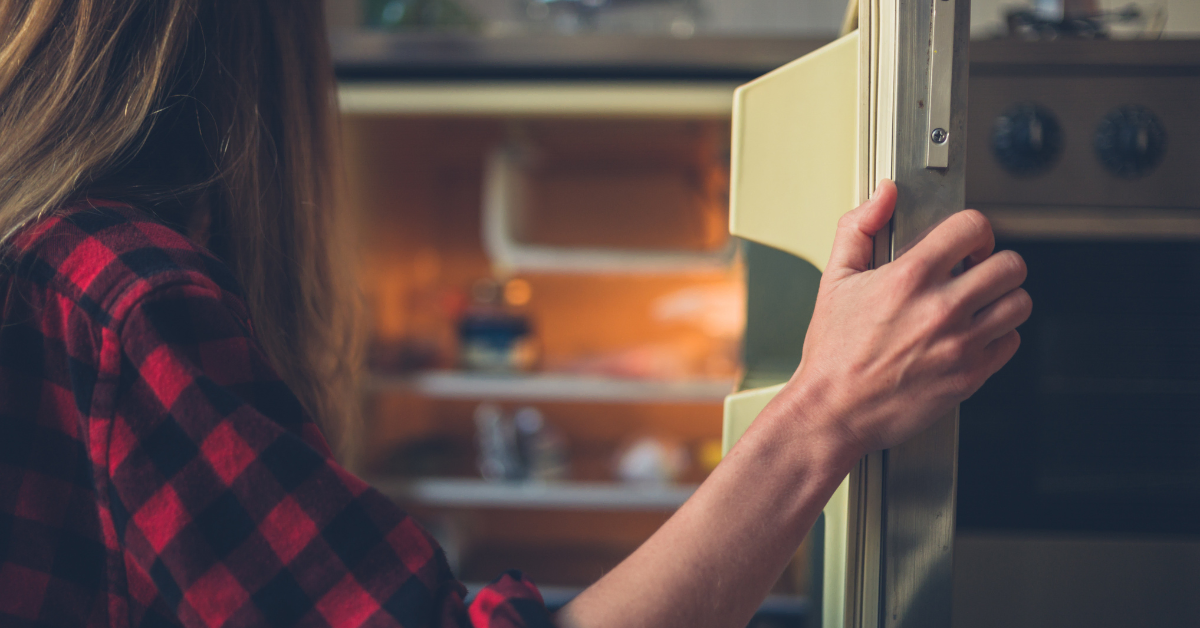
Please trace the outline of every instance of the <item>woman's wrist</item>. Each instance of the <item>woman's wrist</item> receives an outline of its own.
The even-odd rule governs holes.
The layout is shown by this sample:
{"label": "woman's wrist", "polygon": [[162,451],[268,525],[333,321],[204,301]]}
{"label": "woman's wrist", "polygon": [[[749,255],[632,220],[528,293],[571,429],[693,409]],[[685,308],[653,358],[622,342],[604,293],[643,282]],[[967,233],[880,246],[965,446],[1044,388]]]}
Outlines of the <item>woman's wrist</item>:
{"label": "woman's wrist", "polygon": [[795,446],[812,456],[816,456],[821,469],[836,475],[838,483],[856,462],[867,453],[863,448],[862,441],[850,426],[848,405],[833,395],[834,387],[831,382],[821,380],[820,376],[802,367],[778,395],[779,406],[768,419],[779,424],[779,430],[790,432],[795,440]]}
{"label": "woman's wrist", "polygon": [[750,491],[765,489],[774,496],[775,510],[789,503],[795,508],[791,514],[805,519],[815,504],[817,512],[862,455],[859,445],[843,427],[841,421],[825,398],[823,388],[794,378],[760,414],[728,456],[727,469],[758,486]]}

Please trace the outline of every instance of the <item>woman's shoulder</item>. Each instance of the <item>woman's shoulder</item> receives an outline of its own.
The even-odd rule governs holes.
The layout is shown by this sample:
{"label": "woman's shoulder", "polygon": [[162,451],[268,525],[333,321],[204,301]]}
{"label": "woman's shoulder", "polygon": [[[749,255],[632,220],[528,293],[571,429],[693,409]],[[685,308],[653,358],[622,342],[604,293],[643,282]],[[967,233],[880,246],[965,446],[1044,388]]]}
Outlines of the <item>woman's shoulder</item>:
{"label": "woman's shoulder", "polygon": [[186,283],[203,285],[224,301],[239,294],[235,278],[226,265],[187,237],[156,220],[147,212],[124,203],[88,199],[65,207],[26,227],[13,240],[5,255],[11,280],[27,282],[34,286],[55,291],[105,323],[118,318],[129,302],[162,286]]}

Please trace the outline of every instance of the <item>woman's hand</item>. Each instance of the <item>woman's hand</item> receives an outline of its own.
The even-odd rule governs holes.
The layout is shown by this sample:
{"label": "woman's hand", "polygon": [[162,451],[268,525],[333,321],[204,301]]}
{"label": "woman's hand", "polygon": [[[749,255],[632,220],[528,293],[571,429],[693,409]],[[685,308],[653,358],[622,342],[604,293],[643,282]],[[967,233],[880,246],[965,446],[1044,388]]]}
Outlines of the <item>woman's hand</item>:
{"label": "woman's hand", "polygon": [[[883,181],[871,200],[841,218],[831,258],[823,275],[814,312],[805,341],[802,361],[779,402],[793,404],[806,417],[818,417],[844,436],[850,458],[900,444],[921,431],[955,405],[971,395],[1014,355],[1021,340],[1015,328],[1029,317],[1033,303],[1021,286],[1027,274],[1023,258],[1009,250],[993,254],[994,236],[989,221],[977,211],[967,210],[950,216],[897,260],[871,271],[872,237],[892,216],[897,191],[892,181]],[[960,261],[967,270],[955,274]]]}

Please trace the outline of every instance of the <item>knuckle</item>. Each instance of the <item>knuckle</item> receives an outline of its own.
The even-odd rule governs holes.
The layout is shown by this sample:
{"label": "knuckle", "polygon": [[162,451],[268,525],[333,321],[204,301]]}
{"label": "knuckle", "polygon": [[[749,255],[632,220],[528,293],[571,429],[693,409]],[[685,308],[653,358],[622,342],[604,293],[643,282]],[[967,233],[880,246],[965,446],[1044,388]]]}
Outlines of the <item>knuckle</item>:
{"label": "knuckle", "polygon": [[961,305],[951,296],[943,293],[933,300],[932,309],[932,322],[935,326],[940,327],[951,321],[956,315]]}
{"label": "knuckle", "polygon": [[953,373],[950,378],[950,385],[954,393],[961,399],[968,397],[981,387],[986,379],[986,373],[976,365],[962,364]]}
{"label": "knuckle", "polygon": [[839,219],[837,225],[839,229],[843,229],[856,227],[858,222],[858,209],[844,213]]}
{"label": "knuckle", "polygon": [[956,338],[951,338],[943,341],[937,349],[936,354],[937,358],[937,362],[946,373],[958,373],[963,369],[967,354],[967,346]]}
{"label": "knuckle", "polygon": [[1028,272],[1027,266],[1022,256],[1014,251],[1008,250],[997,253],[996,255],[1004,266],[1006,273],[1019,278],[1022,283],[1027,276]]}
{"label": "knuckle", "polygon": [[950,343],[948,351],[953,364],[964,367],[964,363],[968,361],[970,356],[970,348],[968,343],[963,339],[956,339]]}
{"label": "knuckle", "polygon": [[1014,292],[1014,298],[1019,311],[1027,318],[1031,314],[1033,306],[1033,300],[1026,290],[1019,288]]}
{"label": "knuckle", "polygon": [[930,271],[930,264],[928,260],[916,255],[908,255],[901,258],[898,262],[894,262],[896,271],[902,284],[909,288],[913,288],[923,283]]}
{"label": "knuckle", "polygon": [[966,209],[957,214],[958,219],[963,222],[972,233],[981,234],[990,234],[993,230],[989,219],[982,213],[974,209]]}
{"label": "knuckle", "polygon": [[972,390],[973,379],[967,370],[957,370],[947,376],[945,384],[948,395],[956,400],[960,400],[970,394]]}
{"label": "knuckle", "polygon": [[964,371],[957,376],[957,380],[955,386],[955,391],[960,398],[966,398],[973,394],[982,384],[974,373],[968,371]]}

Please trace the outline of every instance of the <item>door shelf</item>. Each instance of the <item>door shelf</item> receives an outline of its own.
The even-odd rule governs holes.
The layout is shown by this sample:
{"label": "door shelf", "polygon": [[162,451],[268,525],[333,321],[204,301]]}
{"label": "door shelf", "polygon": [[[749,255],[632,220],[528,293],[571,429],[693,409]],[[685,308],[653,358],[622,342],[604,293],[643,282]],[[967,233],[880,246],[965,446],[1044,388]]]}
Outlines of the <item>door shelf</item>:
{"label": "door shelf", "polygon": [[437,399],[461,400],[606,402],[611,403],[720,403],[733,389],[733,379],[699,379],[676,381],[614,378],[597,376],[541,373],[531,374],[497,374],[450,371],[427,371],[409,375],[372,375],[367,380],[368,390],[381,393],[409,393]]}
{"label": "door shelf", "polygon": [[387,496],[399,502],[439,508],[488,508],[511,509],[615,511],[674,511],[686,501],[696,489],[697,485],[629,485],[610,482],[498,482],[467,478],[443,478],[399,479],[375,478],[370,483]]}

